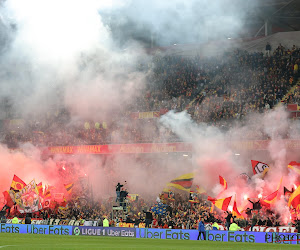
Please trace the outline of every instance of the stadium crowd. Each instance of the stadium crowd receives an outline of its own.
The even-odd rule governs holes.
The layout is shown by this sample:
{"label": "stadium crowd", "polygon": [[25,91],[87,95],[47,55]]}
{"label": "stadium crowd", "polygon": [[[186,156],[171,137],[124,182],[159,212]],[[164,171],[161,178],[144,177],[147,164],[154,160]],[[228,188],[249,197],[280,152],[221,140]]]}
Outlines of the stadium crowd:
{"label": "stadium crowd", "polygon": [[[226,130],[228,124],[235,120],[243,121],[243,117],[252,112],[265,112],[282,102],[283,98],[296,83],[299,73],[298,67],[300,59],[300,50],[295,46],[291,49],[286,49],[280,44],[271,56],[267,56],[262,53],[250,53],[246,51],[238,50],[227,54],[221,58],[201,58],[197,55],[193,58],[186,58],[175,56],[154,56],[151,64],[144,65],[152,73],[148,75],[146,90],[130,106],[122,110],[108,121],[88,121],[75,125],[70,126],[70,114],[64,109],[45,115],[44,120],[19,120],[15,123],[9,124],[4,132],[4,142],[10,147],[17,147],[19,142],[29,141],[38,146],[80,145],[93,144],[126,143],[153,142],[180,141],[180,139],[167,129],[159,129],[156,117],[141,119],[132,116],[132,112],[148,112],[157,111],[160,115],[165,113],[169,110],[181,111],[186,110],[197,123],[203,122]],[[299,103],[299,88],[295,88],[283,102],[288,103]],[[265,139],[266,135],[259,133],[253,133],[245,135],[246,139]]]}
{"label": "stadium crowd", "polygon": [[[230,212],[217,209],[212,210],[212,204],[207,200],[207,196],[200,195],[200,199],[195,202],[191,202],[188,197],[176,194],[176,198],[162,203],[151,204],[140,198],[134,201],[129,201],[127,206],[128,212],[125,217],[121,214],[115,216],[112,212],[113,205],[116,205],[113,198],[97,203],[88,203],[82,204],[76,199],[71,200],[61,208],[61,203],[56,203],[47,208],[33,214],[31,219],[42,219],[48,222],[52,219],[60,221],[67,225],[71,221],[79,221],[80,225],[86,225],[85,222],[93,222],[93,225],[103,226],[103,220],[106,219],[109,221],[109,226],[114,227],[124,226],[130,224],[135,227],[169,228],[176,229],[198,229],[199,218],[203,218],[205,224],[210,228],[213,225],[223,226],[224,230],[229,230],[230,224],[235,223],[241,228],[252,231],[254,226],[260,226],[273,227],[286,225],[295,227],[300,233],[300,216],[293,216],[289,222],[283,223],[284,219],[281,214],[277,213],[266,207],[257,210],[251,208],[251,203],[243,212],[246,217],[238,218]],[[5,218],[11,218],[16,217],[25,219],[26,214],[21,214],[16,210],[12,210]],[[158,212],[154,208],[163,204],[166,209],[162,212]]]}

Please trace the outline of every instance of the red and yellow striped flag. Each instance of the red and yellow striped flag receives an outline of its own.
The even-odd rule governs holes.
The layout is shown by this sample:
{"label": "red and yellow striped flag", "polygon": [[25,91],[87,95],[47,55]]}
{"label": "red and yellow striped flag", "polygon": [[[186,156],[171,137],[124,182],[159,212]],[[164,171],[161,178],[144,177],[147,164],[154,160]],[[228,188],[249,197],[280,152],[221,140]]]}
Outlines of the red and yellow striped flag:
{"label": "red and yellow striped flag", "polygon": [[265,206],[269,207],[276,202],[280,187],[281,187],[282,179],[282,177],[279,183],[276,191],[265,197],[260,201],[261,204]]}
{"label": "red and yellow striped flag", "polygon": [[221,176],[219,176],[219,180],[221,185],[222,185],[224,190],[226,190],[228,186],[227,181]]}
{"label": "red and yellow striped flag", "polygon": [[71,193],[74,186],[74,183],[70,183],[68,184],[64,184],[64,185],[66,189],[68,194],[70,194]]}
{"label": "red and yellow striped flag", "polygon": [[297,208],[300,203],[300,184],[297,188],[292,194],[289,199],[288,206],[290,207],[292,204],[293,208]]}
{"label": "red and yellow striped flag", "polygon": [[278,191],[277,189],[276,191],[271,194],[267,196],[259,202],[263,205],[269,207],[272,205],[270,204],[274,204],[277,199]]}
{"label": "red and yellow striped flag", "polygon": [[208,201],[209,199],[214,205],[216,207],[224,211],[227,211],[229,203],[230,203],[232,196],[229,197],[221,199],[214,199],[210,197],[208,197]]}
{"label": "red and yellow striped flag", "polygon": [[294,161],[293,161],[288,164],[288,168],[294,171],[295,172],[300,175],[300,163],[298,163]]}
{"label": "red and yellow striped flag", "polygon": [[190,173],[182,175],[175,179],[171,180],[171,182],[166,184],[168,185],[166,186],[173,187],[174,187],[178,189],[190,192],[190,188],[191,188],[194,177],[194,173]]}
{"label": "red and yellow striped flag", "polygon": [[235,198],[233,207],[232,211],[232,215],[237,217],[238,218],[243,219],[244,218],[238,210],[236,200],[236,198]]}

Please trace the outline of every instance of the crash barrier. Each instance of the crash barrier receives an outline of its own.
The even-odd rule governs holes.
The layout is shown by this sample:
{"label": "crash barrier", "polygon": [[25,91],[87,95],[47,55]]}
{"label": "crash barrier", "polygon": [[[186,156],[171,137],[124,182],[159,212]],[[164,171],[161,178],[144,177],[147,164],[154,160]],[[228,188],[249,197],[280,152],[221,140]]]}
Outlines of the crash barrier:
{"label": "crash barrier", "polygon": [[[211,231],[206,231],[206,240],[211,241],[236,242],[262,243],[295,244],[300,244],[300,234],[294,233],[288,233],[266,232],[238,231],[237,231],[209,230]],[[192,240],[197,240],[198,236],[198,231],[196,230],[163,229],[148,229],[146,228],[142,229],[138,228],[140,229],[136,229],[136,238],[166,239]]]}
{"label": "crash barrier", "polygon": [[[56,219],[49,219],[45,220],[41,219],[32,219],[30,224],[43,225],[59,225],[80,226],[89,226],[96,227],[100,226],[98,222],[98,221],[76,220],[72,220],[66,219],[68,220]],[[248,226],[244,228],[241,228],[241,231],[267,232],[293,233],[297,233],[297,231],[295,227],[291,226],[279,226],[275,227],[259,226],[254,226],[252,230],[250,226]],[[133,223],[125,223],[119,222],[121,223],[118,223],[117,227],[134,228],[145,228],[145,223],[140,223],[138,226]],[[213,229],[211,223],[210,225],[209,223],[205,225],[205,230],[209,231]],[[7,224],[11,224],[12,223],[12,219],[7,219],[5,220]],[[21,224],[25,224],[25,219],[19,219],[19,223]],[[219,225],[219,230],[226,230],[225,226]],[[4,223],[4,221],[1,222]]]}
{"label": "crash barrier", "polygon": [[65,235],[72,235],[73,230],[72,232],[73,227],[71,226],[66,226],[48,225],[44,225],[24,224],[7,224],[1,223],[0,226],[0,232],[2,233],[6,233],[27,234],[44,234]]}
{"label": "crash barrier", "polygon": [[[197,240],[198,234],[198,230],[172,229],[137,228],[109,227],[77,226],[53,225],[22,224],[8,224],[0,223],[0,232],[3,233],[28,234],[41,234],[87,236],[95,236],[102,237],[100,236],[119,237],[139,238],[158,239],[166,239],[189,240]],[[206,232],[206,240],[209,241],[238,242],[284,244],[300,244],[300,233],[263,232],[237,231],[210,230]]]}

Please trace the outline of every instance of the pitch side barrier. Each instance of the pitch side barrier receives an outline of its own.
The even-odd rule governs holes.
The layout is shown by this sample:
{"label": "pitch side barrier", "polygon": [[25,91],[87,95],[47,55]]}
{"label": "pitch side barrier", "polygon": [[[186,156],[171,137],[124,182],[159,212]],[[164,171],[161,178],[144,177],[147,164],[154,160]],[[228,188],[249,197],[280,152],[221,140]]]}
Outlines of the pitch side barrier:
{"label": "pitch side barrier", "polygon": [[[41,219],[32,219],[30,224],[43,225],[58,225],[79,226],[88,226],[97,227],[99,226],[98,221],[75,220],[71,220],[67,219],[66,220],[56,219],[49,219],[45,220]],[[252,231],[257,232],[267,232],[288,233],[296,233],[297,231],[295,227],[293,226],[279,226],[275,227],[259,226],[254,226]],[[136,225],[133,223],[126,223],[122,222],[124,223],[119,223],[117,227],[123,227],[128,228],[128,227],[132,228],[136,228]],[[212,225],[210,224],[206,224],[205,227],[207,231],[212,230]],[[250,228],[252,227],[249,226],[242,228],[241,231],[251,231]],[[145,228],[145,223],[141,223],[137,226],[140,228]],[[23,224],[25,223],[25,219],[19,219],[19,224]],[[219,230],[226,230],[225,226],[219,225]],[[7,219],[5,223],[10,224],[12,223],[12,219]]]}
{"label": "pitch side barrier", "polygon": [[44,225],[24,224],[7,224],[1,223],[0,226],[0,233],[5,233],[26,234],[39,234],[66,235],[72,235],[72,226],[68,226],[50,225]]}
{"label": "pitch side barrier", "polygon": [[[119,237],[139,238],[158,239],[166,239],[189,240],[197,240],[198,234],[198,230],[172,229],[163,229],[141,228],[104,227],[82,226],[47,225],[23,224],[8,224],[0,223],[0,233],[29,234],[50,234],[54,235],[95,236],[102,237],[100,236]],[[286,244],[300,244],[300,233],[289,233],[267,232],[232,231],[214,230],[206,231],[206,241],[238,242],[259,243]]]}
{"label": "pitch side barrier", "polygon": [[[290,244],[300,244],[300,234],[294,233],[288,233],[266,232],[259,232],[239,231],[235,231],[211,230],[206,232],[206,240],[211,241],[236,242],[262,243],[267,243]],[[136,238],[166,239],[192,240],[197,240],[198,234],[198,230],[191,230],[169,229],[156,229],[140,228],[136,228]]]}

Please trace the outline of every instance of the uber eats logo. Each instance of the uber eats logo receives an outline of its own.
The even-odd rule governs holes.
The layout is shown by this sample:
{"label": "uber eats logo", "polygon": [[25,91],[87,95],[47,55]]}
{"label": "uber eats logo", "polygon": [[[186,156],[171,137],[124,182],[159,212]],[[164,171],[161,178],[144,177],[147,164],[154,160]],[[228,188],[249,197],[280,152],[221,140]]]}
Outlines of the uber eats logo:
{"label": "uber eats logo", "polygon": [[79,227],[75,227],[73,231],[73,234],[76,235],[80,235],[80,231]]}

